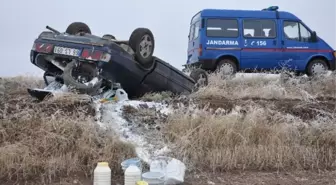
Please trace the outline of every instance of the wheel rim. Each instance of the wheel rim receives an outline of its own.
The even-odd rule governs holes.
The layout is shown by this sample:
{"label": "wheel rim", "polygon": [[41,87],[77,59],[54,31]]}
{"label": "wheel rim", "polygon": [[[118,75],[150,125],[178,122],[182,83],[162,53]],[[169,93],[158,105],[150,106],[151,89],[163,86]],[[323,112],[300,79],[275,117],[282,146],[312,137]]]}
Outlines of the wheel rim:
{"label": "wheel rim", "polygon": [[80,83],[85,84],[89,84],[89,83],[94,81],[95,79],[94,74],[90,71],[84,69],[86,68],[81,68],[81,66],[78,66],[74,68],[71,71],[71,75],[74,80]]}
{"label": "wheel rim", "polygon": [[321,63],[316,63],[312,65],[311,70],[313,75],[317,75],[326,73],[327,70],[325,65]]}
{"label": "wheel rim", "polygon": [[195,85],[197,88],[202,87],[206,85],[206,78],[205,74],[200,74],[198,77],[198,79]]}
{"label": "wheel rim", "polygon": [[147,35],[145,35],[141,38],[140,45],[140,53],[143,58],[148,58],[150,56],[152,49],[153,46],[153,42],[150,36],[146,34]]}
{"label": "wheel rim", "polygon": [[221,65],[220,70],[223,74],[224,75],[232,75],[234,72],[234,67],[229,63],[225,63]]}

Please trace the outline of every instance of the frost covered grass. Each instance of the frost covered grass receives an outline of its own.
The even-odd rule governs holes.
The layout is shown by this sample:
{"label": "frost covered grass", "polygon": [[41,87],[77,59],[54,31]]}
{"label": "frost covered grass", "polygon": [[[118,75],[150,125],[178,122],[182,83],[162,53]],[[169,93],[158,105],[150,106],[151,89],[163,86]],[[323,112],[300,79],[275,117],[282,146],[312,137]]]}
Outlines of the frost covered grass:
{"label": "frost covered grass", "polygon": [[277,76],[275,75],[270,75],[265,73],[256,75],[244,74],[234,78],[224,80],[220,77],[220,73],[214,73],[209,76],[209,86],[202,88],[190,97],[203,98],[225,98],[232,99],[253,98],[278,99],[295,99],[308,100],[320,97],[331,97],[336,98],[336,78],[335,74],[320,77],[311,79],[305,76],[289,78],[282,74],[277,78],[268,76]]}
{"label": "frost covered grass", "polygon": [[0,91],[0,167],[0,182],[4,183],[8,182],[16,182],[20,184],[25,184],[26,182],[34,184],[48,184],[62,177],[67,177],[73,175],[80,175],[89,178],[93,173],[96,163],[100,161],[105,161],[109,162],[111,166],[116,166],[112,170],[113,174],[121,174],[120,162],[128,157],[135,157],[134,146],[120,141],[118,136],[111,130],[102,130],[94,121],[95,112],[91,104],[87,99],[80,97],[60,97],[39,103],[33,102],[32,98],[27,94],[26,87],[42,87],[42,82],[33,78],[22,77],[4,78],[0,79]]}
{"label": "frost covered grass", "polygon": [[[178,107],[168,117],[163,130],[167,142],[173,147],[174,155],[188,164],[189,169],[197,170],[216,171],[243,170],[336,170],[336,98],[336,89],[335,76],[331,75],[323,78],[308,79],[304,77],[299,77],[286,79],[282,78],[269,78],[264,75],[257,75],[247,78],[241,77],[222,80],[219,74],[211,74],[209,78],[209,85],[190,95],[189,99],[201,99],[205,107],[188,103]],[[217,108],[209,107],[208,103],[215,103]],[[326,108],[323,110],[319,107]]]}

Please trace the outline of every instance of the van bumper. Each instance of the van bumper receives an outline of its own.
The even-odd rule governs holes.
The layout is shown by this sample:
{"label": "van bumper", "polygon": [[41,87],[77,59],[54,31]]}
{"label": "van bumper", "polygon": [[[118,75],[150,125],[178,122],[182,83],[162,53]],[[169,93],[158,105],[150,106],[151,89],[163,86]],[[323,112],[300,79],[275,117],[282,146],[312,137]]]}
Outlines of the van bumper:
{"label": "van bumper", "polygon": [[329,61],[330,65],[330,69],[331,71],[335,71],[336,69],[336,59]]}

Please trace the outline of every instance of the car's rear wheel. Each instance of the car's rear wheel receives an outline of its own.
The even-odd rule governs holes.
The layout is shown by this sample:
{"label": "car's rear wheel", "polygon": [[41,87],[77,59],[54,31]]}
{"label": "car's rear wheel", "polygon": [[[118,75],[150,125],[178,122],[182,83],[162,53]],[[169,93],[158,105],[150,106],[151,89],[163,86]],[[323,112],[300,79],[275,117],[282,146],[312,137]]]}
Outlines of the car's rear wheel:
{"label": "car's rear wheel", "polygon": [[77,35],[79,34],[86,33],[91,34],[91,31],[88,25],[82,22],[75,22],[71,23],[68,27],[67,26],[66,33],[73,35]]}
{"label": "car's rear wheel", "polygon": [[129,40],[129,44],[135,53],[135,59],[142,65],[146,67],[147,66],[151,66],[151,65],[153,61],[153,56],[155,44],[154,36],[150,30],[146,28],[136,28],[132,33]]}
{"label": "car's rear wheel", "polygon": [[82,94],[86,94],[93,95],[97,94],[97,93],[103,82],[101,78],[98,75],[98,70],[93,64],[87,63],[79,63],[75,60],[71,61],[73,62],[68,63],[64,70],[63,77],[64,83],[69,87],[73,88],[77,91]]}

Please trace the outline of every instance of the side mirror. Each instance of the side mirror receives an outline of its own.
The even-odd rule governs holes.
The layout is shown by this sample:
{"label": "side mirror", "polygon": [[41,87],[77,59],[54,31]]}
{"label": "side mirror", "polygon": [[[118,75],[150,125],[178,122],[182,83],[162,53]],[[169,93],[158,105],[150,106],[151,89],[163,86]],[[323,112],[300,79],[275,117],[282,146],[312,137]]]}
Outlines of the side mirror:
{"label": "side mirror", "polygon": [[311,41],[313,42],[317,42],[318,38],[317,40],[317,36],[316,31],[313,31],[311,37]]}

